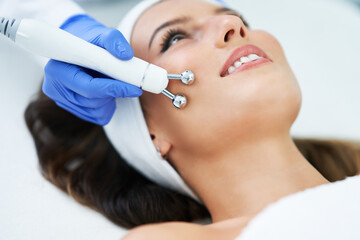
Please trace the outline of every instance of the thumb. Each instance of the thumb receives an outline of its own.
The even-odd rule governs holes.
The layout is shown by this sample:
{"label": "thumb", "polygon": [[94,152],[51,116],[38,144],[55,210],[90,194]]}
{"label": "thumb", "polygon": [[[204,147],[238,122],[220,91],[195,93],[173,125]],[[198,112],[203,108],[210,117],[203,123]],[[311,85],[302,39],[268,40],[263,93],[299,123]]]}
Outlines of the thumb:
{"label": "thumb", "polygon": [[108,28],[108,29],[109,30],[102,34],[101,35],[98,42],[99,46],[104,48],[116,57],[122,60],[129,60],[133,58],[134,54],[133,50],[130,45],[120,31],[119,31],[115,29]]}

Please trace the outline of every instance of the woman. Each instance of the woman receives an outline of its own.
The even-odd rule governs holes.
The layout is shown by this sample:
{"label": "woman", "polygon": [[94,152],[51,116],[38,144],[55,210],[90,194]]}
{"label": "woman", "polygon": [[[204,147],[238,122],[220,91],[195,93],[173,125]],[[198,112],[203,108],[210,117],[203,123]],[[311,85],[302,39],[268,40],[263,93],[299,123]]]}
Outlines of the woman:
{"label": "woman", "polygon": [[[113,135],[120,135],[107,130],[107,134],[112,141],[114,148],[106,138],[102,128],[78,120],[58,108],[50,100],[43,96],[29,106],[26,114],[28,125],[35,139],[44,176],[79,201],[101,212],[119,225],[131,227],[147,223],[170,221],[191,221],[211,215],[212,224],[201,226],[190,223],[166,223],[141,227],[130,232],[124,239],[139,239],[153,237],[157,239],[177,236],[181,239],[233,239],[238,236],[249,221],[271,203],[291,194],[357,174],[359,170],[359,158],[358,145],[335,141],[297,140],[295,145],[288,131],[298,115],[301,104],[300,89],[277,40],[267,32],[249,29],[237,13],[214,4],[198,0],[167,0],[153,5],[138,18],[132,31],[131,44],[136,56],[164,68],[169,72],[180,72],[189,68],[195,73],[196,81],[192,86],[184,86],[177,82],[171,82],[167,88],[172,92],[187,95],[189,103],[185,109],[179,110],[174,108],[165,96],[146,93],[141,97],[142,107],[153,143],[160,153],[177,172],[199,199],[199,203],[186,196],[152,183],[122,161],[116,151],[118,147]],[[238,59],[254,53],[263,58],[250,63],[245,63],[235,70]]]}

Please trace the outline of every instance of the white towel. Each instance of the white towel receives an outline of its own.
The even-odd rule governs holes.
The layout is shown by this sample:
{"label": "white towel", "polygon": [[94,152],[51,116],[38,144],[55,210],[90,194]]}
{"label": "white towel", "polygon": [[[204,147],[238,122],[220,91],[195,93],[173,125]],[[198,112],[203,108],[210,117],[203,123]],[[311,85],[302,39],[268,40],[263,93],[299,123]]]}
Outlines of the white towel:
{"label": "white towel", "polygon": [[270,205],[254,218],[243,231],[241,235],[236,238],[236,240],[299,240],[360,240],[360,176],[355,176],[333,183],[323,185],[313,188],[285,197]]}

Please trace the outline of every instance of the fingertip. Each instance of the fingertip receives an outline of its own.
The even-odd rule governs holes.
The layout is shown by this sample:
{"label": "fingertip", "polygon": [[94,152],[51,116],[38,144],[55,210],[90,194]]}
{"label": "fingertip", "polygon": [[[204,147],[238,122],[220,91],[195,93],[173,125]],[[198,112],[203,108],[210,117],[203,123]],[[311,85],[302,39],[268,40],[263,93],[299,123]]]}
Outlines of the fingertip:
{"label": "fingertip", "polygon": [[117,30],[113,30],[110,37],[113,41],[114,42],[112,52],[115,56],[122,60],[129,60],[134,57],[134,52],[132,48],[126,39],[121,32]]}
{"label": "fingertip", "polygon": [[134,52],[130,45],[127,42],[125,38],[124,37],[123,41],[119,41],[116,43],[115,50],[116,54],[117,52],[117,57],[122,60],[129,60],[134,57]]}
{"label": "fingertip", "polygon": [[140,97],[138,96],[142,95],[143,91],[138,87],[130,84],[124,84],[123,89],[123,96],[121,97]]}
{"label": "fingertip", "polygon": [[133,58],[134,56],[134,52],[130,45],[128,44],[127,43],[128,47],[126,47],[125,51],[123,51],[121,55],[122,55],[121,58],[123,60],[129,60]]}
{"label": "fingertip", "polygon": [[132,91],[129,91],[129,93],[128,97],[138,97],[142,95],[143,93],[143,92],[140,88],[136,87],[135,87],[130,90]]}
{"label": "fingertip", "polygon": [[108,94],[113,97],[116,98],[135,97],[137,97],[141,95],[142,94],[142,90],[136,86],[124,82],[118,81],[117,81],[112,84],[112,85],[108,87]]}

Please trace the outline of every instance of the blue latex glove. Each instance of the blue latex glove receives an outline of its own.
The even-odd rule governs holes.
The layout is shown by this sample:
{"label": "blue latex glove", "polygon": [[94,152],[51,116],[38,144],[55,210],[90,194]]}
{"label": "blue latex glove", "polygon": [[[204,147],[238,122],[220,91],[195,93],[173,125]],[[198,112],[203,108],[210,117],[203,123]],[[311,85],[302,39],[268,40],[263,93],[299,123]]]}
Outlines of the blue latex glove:
{"label": "blue latex glove", "polygon": [[[50,60],[45,68],[45,76],[42,89],[45,94],[56,102],[57,105],[84,120],[100,125],[106,125],[111,119],[115,111],[116,105],[115,99],[121,97],[136,97],[142,95],[142,90],[135,86],[116,80],[111,79],[97,72],[77,66],[53,60]],[[60,28],[95,45],[102,47],[121,60],[128,60],[132,58],[134,54],[132,49],[123,36],[118,30],[106,27],[87,15],[75,15],[67,20]]]}

